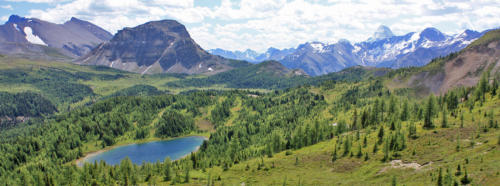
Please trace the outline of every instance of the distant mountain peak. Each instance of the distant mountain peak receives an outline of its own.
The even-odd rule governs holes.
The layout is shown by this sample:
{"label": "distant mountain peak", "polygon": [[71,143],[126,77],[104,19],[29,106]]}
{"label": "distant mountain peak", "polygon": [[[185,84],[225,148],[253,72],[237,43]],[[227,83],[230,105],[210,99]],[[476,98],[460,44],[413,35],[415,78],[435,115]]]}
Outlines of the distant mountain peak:
{"label": "distant mountain peak", "polygon": [[22,17],[14,14],[10,16],[7,22],[8,23],[12,23],[23,22],[29,19],[26,19],[28,18]]}
{"label": "distant mountain peak", "polygon": [[435,28],[431,27],[425,29],[420,33],[420,37],[422,38],[425,38],[431,41],[442,41],[446,39],[446,37],[442,32]]}
{"label": "distant mountain peak", "polygon": [[372,40],[380,40],[388,38],[395,36],[394,35],[390,29],[390,28],[384,25],[380,25],[375,32],[372,38]]}

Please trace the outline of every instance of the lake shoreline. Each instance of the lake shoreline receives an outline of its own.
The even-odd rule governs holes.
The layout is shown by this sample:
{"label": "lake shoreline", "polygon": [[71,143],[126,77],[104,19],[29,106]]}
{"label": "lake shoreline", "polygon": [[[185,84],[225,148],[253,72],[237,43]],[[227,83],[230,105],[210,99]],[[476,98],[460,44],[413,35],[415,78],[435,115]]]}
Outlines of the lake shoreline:
{"label": "lake shoreline", "polygon": [[[157,138],[152,138],[148,140],[132,142],[130,143],[126,143],[117,145],[109,146],[103,149],[97,150],[99,151],[94,151],[86,153],[84,156],[79,158],[75,160],[73,164],[74,164],[79,167],[82,167],[87,159],[88,159],[95,156],[107,151],[120,147],[130,145],[147,143],[159,141],[169,141],[187,137],[198,137],[203,138],[204,142],[205,141],[209,140],[209,138],[205,136],[195,135],[197,134],[190,134],[192,135],[188,135],[170,138],[163,138],[165,139]],[[186,154],[178,159],[182,159],[184,158],[190,154],[196,152],[200,149],[201,144],[200,146],[196,147],[196,149],[190,153]],[[89,163],[93,163],[95,162],[91,162]]]}

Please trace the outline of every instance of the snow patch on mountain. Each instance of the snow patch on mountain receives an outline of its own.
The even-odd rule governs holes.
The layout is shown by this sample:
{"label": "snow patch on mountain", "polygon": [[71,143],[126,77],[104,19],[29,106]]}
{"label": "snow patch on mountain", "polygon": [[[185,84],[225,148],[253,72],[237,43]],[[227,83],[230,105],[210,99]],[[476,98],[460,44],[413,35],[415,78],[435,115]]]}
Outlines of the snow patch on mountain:
{"label": "snow patch on mountain", "polygon": [[18,25],[14,23],[13,26],[14,28],[20,32],[21,32],[21,30]]}
{"label": "snow patch on mountain", "polygon": [[313,42],[315,43],[310,43],[310,45],[313,49],[313,52],[318,53],[322,53],[326,50],[324,50],[324,47],[325,49],[324,44],[317,42]]}
{"label": "snow patch on mountain", "polygon": [[36,44],[48,46],[41,38],[35,35],[34,34],[31,28],[32,27],[26,27],[24,28],[24,32],[26,35],[26,40],[27,40],[31,43]]}

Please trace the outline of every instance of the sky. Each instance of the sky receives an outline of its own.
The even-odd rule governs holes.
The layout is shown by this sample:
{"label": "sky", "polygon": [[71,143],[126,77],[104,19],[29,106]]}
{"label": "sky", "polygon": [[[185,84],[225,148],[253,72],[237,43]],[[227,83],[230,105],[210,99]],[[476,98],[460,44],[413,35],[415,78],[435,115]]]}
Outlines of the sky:
{"label": "sky", "polygon": [[165,19],[174,19],[184,24],[195,41],[205,49],[221,48],[228,50],[242,50],[251,49],[263,53],[269,46],[281,49],[295,47],[300,44],[310,41],[317,41],[333,43],[341,39],[347,39],[353,43],[363,41],[369,38],[380,25],[386,25],[397,35],[402,35],[406,33],[420,31],[427,27],[434,27],[448,34],[457,34],[466,29],[481,31],[500,26],[500,0],[494,0],[314,0],[0,0],[0,21],[5,22],[12,13],[25,17],[32,17],[56,23],[63,23],[73,17],[89,21],[113,33],[125,27],[133,27],[149,21]]}

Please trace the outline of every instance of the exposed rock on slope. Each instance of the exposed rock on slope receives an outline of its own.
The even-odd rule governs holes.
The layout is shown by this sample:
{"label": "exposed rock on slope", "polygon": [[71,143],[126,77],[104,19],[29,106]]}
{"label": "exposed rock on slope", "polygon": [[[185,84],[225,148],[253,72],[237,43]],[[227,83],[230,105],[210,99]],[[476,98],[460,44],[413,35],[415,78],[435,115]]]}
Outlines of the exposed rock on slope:
{"label": "exposed rock on slope", "polygon": [[108,42],[103,43],[86,55],[76,60],[76,63],[92,65],[102,65],[123,70],[145,74],[161,73],[213,74],[228,70],[233,68],[231,62],[221,57],[215,56],[210,54],[205,51],[192,39],[184,26],[176,21],[172,20],[162,20],[149,22],[133,28],[126,28],[120,31]]}
{"label": "exposed rock on slope", "polygon": [[489,32],[466,48],[459,52],[440,59],[438,59],[424,67],[415,69],[404,76],[395,77],[389,84],[394,87],[409,87],[418,88],[424,90],[428,93],[431,92],[437,94],[443,93],[455,87],[465,86],[467,87],[476,85],[483,73],[489,70],[490,76],[498,78],[500,75],[500,30],[495,30]]}
{"label": "exposed rock on slope", "polygon": [[12,15],[4,25],[0,25],[0,52],[9,55],[28,56],[39,56],[42,58],[48,58],[52,57],[57,58],[61,55],[71,58],[74,58],[83,55],[102,42],[109,40],[112,36],[110,33],[95,25],[86,21],[80,20],[76,18],[72,18],[63,24],[56,24],[34,18],[28,18],[20,17],[16,15]]}

